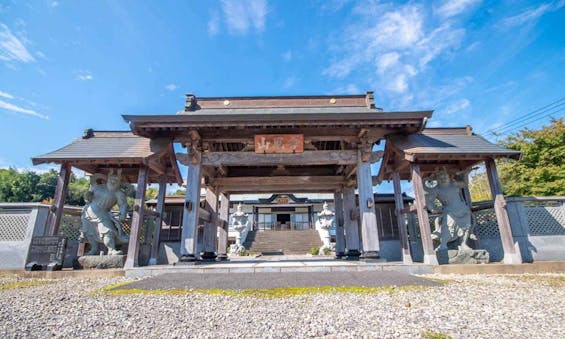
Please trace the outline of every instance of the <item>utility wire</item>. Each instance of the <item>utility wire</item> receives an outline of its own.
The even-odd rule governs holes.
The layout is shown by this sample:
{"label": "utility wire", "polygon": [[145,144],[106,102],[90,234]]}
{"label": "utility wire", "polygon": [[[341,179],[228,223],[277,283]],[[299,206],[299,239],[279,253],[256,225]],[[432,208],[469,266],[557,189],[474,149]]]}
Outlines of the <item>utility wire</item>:
{"label": "utility wire", "polygon": [[549,104],[530,112],[523,115],[500,126],[491,129],[486,132],[494,135],[498,134],[507,129],[517,124],[519,124],[525,121],[538,116],[545,113],[550,110],[561,107],[561,106],[565,105],[565,97],[563,97]]}
{"label": "utility wire", "polygon": [[530,121],[528,121],[521,125],[516,126],[503,132],[499,132],[502,134],[509,134],[526,126],[531,123],[538,121],[556,114],[565,110],[565,107],[555,111],[554,111],[542,116]]}

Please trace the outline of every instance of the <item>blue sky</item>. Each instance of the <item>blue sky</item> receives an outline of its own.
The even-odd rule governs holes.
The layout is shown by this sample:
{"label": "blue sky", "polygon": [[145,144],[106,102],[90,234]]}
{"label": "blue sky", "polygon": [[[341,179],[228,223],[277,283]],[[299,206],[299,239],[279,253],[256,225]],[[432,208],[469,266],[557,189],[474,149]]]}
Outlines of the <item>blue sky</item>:
{"label": "blue sky", "polygon": [[[346,1],[72,1],[0,1],[0,167],[32,168],[30,158],[58,148],[79,137],[84,129],[123,130],[128,128],[120,114],[173,114],[184,106],[184,94],[190,92],[200,96],[345,94],[374,90],[377,105],[389,111],[431,109],[436,111],[428,126],[457,126],[471,124],[480,134],[565,96],[565,1],[495,1],[463,0],[430,2]],[[547,118],[532,123],[531,127],[547,122]]]}

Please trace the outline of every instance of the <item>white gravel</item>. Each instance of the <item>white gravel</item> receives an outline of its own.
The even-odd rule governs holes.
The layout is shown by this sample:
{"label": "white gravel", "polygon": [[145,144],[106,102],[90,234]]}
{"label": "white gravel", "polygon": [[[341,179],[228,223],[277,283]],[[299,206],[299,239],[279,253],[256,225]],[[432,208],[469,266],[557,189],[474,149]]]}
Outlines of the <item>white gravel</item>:
{"label": "white gravel", "polygon": [[[0,290],[0,338],[19,337],[88,337],[104,338],[189,337],[207,338],[230,337],[338,337],[419,338],[427,329],[457,338],[565,338],[565,274],[543,275],[500,276],[486,275],[464,276],[431,275],[426,277],[451,280],[447,285],[414,291],[398,291],[394,293],[358,294],[347,293],[306,295],[280,298],[241,297],[199,294],[177,294],[112,296],[88,293],[104,286],[127,280],[120,278],[59,280],[47,285]],[[17,280],[14,278],[1,278],[0,285]]]}

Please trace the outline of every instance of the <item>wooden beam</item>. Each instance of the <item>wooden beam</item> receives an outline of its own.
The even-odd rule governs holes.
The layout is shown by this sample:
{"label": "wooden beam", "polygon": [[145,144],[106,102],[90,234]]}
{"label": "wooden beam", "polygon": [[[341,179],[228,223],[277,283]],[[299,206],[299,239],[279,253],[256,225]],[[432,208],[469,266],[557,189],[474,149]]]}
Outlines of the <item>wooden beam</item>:
{"label": "wooden beam", "polygon": [[204,231],[204,253],[201,257],[205,260],[213,260],[216,258],[217,242],[217,227],[218,197],[217,193],[211,188],[209,187],[206,189],[205,208],[209,213],[211,219],[205,224]]}
{"label": "wooden beam", "polygon": [[[371,163],[369,162],[360,162],[358,164],[357,178],[359,197],[359,208],[361,219],[361,226],[363,250],[362,258],[375,259],[380,257],[380,250],[377,224],[373,190],[372,188]],[[362,158],[360,154],[358,158]]]}
{"label": "wooden beam", "polygon": [[401,211],[404,209],[404,205],[401,188],[400,177],[397,172],[393,172],[393,182],[395,203],[395,207],[397,222],[397,227],[399,232],[402,255],[404,265],[405,264],[412,264],[413,262],[410,251],[409,243],[408,239],[406,226],[404,221],[404,217]]}
{"label": "wooden beam", "polygon": [[219,229],[219,234],[217,256],[218,260],[223,261],[228,260],[227,252],[228,240],[228,234],[229,222],[228,218],[229,212],[229,195],[222,193],[220,195],[219,221],[218,219]]}
{"label": "wooden beam", "polygon": [[153,232],[151,252],[149,263],[149,265],[156,265],[159,253],[159,245],[160,231],[162,226],[163,216],[164,204],[166,193],[167,178],[165,174],[159,177],[159,189],[157,197],[157,204],[156,208],[157,216],[155,222],[155,228]]}
{"label": "wooden beam", "polygon": [[424,264],[438,265],[437,257],[434,249],[432,240],[428,214],[425,201],[425,195],[424,188],[419,166],[418,164],[411,164],[412,179],[414,190],[416,206],[418,211],[417,215],[420,228],[420,232],[424,255]]}
{"label": "wooden beam", "polygon": [[64,205],[70,176],[72,168],[70,164],[66,162],[61,164],[61,168],[58,176],[54,199],[54,204],[51,206],[47,221],[48,229],[48,235],[56,235],[58,232],[59,226],[64,210]]}
{"label": "wooden beam", "polygon": [[199,163],[193,164],[189,162],[187,178],[187,185],[183,215],[180,254],[179,261],[195,261],[199,255],[196,251],[197,243],[197,229],[199,222],[199,213],[201,209],[199,203],[200,199],[201,175],[201,166]]}
{"label": "wooden beam", "polygon": [[491,158],[485,162],[485,165],[493,199],[494,201],[494,207],[500,234],[500,236],[504,253],[504,258],[503,260],[505,264],[518,264],[522,263],[521,253],[515,249],[514,242],[509,217],[506,208],[506,201],[503,195],[502,187],[498,175],[495,161]]}
{"label": "wooden beam", "polygon": [[260,154],[249,152],[210,152],[202,153],[202,165],[207,166],[216,166],[220,165],[229,166],[273,166],[281,164],[284,165],[327,165],[331,164],[340,165],[354,164],[357,163],[357,151],[353,150],[335,150],[333,151],[306,151],[302,153],[290,154]]}
{"label": "wooden beam", "polygon": [[133,213],[131,224],[130,237],[128,247],[128,252],[124,268],[132,268],[138,266],[139,244],[139,239],[141,228],[143,224],[144,218],[145,195],[148,175],[148,167],[142,166],[139,171],[136,194],[134,202]]}

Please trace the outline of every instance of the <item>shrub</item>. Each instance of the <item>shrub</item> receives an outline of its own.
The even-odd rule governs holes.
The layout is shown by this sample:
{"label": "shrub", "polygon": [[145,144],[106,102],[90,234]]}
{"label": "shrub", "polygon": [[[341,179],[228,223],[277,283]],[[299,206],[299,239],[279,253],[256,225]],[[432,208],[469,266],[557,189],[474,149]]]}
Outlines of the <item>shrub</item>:
{"label": "shrub", "polygon": [[318,255],[319,253],[319,249],[317,248],[311,248],[309,252],[310,254],[314,255]]}

